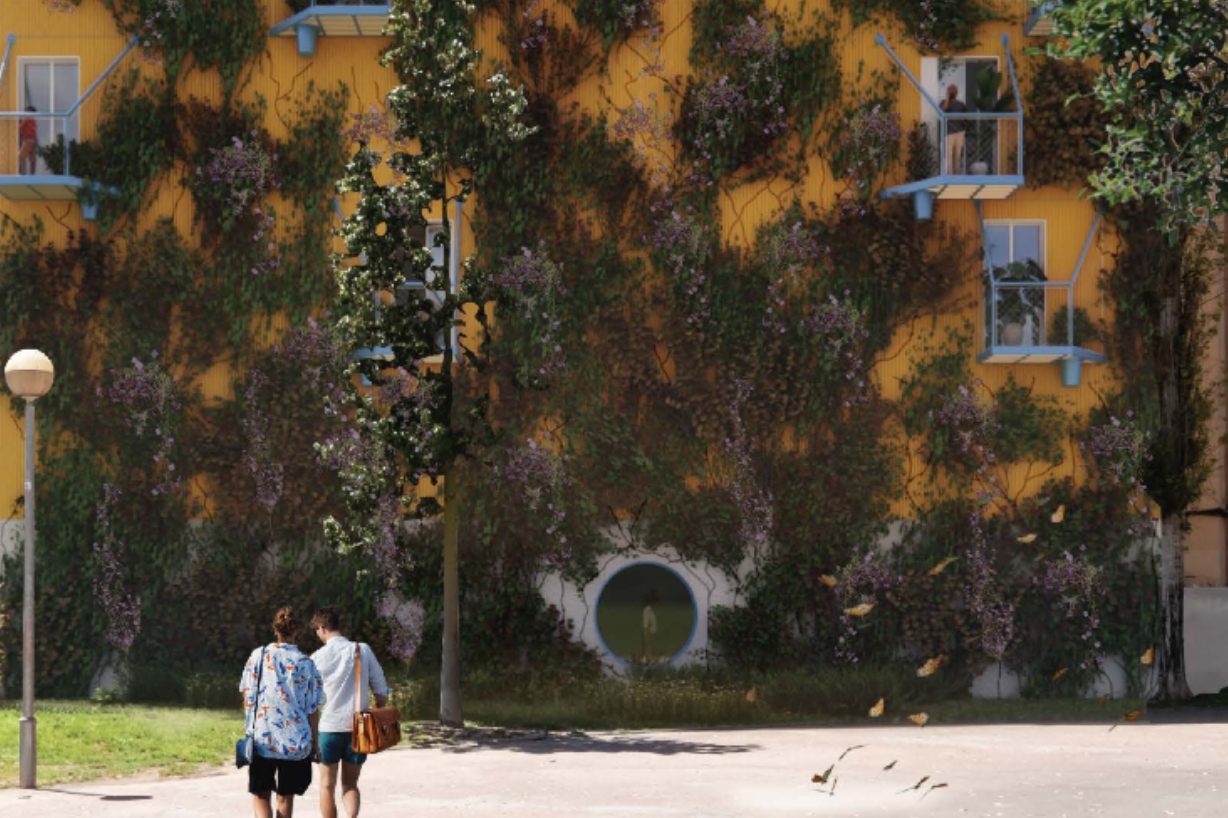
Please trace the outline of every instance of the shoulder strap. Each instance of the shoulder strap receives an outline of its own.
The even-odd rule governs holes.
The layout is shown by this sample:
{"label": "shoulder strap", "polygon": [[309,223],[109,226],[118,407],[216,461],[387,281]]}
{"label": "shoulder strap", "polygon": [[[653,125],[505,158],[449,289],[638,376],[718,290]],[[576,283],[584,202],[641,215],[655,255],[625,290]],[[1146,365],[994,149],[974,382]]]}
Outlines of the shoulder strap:
{"label": "shoulder strap", "polygon": [[257,715],[260,692],[263,669],[264,661],[264,656],[266,648],[262,647],[258,663],[258,672],[255,691],[255,698],[253,703],[251,719],[252,723],[251,732],[254,733],[255,726],[255,722]]}
{"label": "shoulder strap", "polygon": [[355,648],[355,713],[361,712],[362,672],[361,651],[362,643],[356,643]]}

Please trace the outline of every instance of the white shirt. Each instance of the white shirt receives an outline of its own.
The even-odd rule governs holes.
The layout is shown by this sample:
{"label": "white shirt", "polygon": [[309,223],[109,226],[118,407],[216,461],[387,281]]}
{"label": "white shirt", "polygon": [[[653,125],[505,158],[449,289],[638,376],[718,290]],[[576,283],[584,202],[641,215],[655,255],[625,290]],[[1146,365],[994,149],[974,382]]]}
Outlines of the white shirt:
{"label": "white shirt", "polygon": [[[311,657],[323,679],[325,702],[319,724],[320,732],[351,732],[355,707],[354,659],[356,644],[343,636],[336,636],[331,639]],[[369,709],[369,689],[379,696],[388,696],[389,690],[382,669],[369,646],[364,643],[361,647],[362,653],[362,674],[363,686],[360,709]]]}

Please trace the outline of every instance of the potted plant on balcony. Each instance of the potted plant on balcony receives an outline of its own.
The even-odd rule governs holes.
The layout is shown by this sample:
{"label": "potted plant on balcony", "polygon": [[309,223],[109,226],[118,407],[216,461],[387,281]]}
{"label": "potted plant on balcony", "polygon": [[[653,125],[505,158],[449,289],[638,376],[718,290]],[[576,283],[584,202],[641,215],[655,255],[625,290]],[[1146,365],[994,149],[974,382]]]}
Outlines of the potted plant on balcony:
{"label": "potted plant on balcony", "polygon": [[[971,140],[968,146],[969,172],[974,175],[984,175],[991,172],[997,173],[997,149],[999,121],[990,119],[977,119],[972,126]],[[1009,112],[1015,108],[1015,98],[1013,90],[1008,87],[1003,90],[1001,73],[993,68],[986,67],[977,71],[972,105],[977,113]]]}
{"label": "potted plant on balcony", "polygon": [[1046,278],[1043,269],[1034,259],[1024,261],[1017,261],[991,269],[990,297],[996,304],[996,322],[991,339],[991,344],[1005,346],[1036,345],[1043,342],[1045,323],[1045,303],[1043,287],[998,287],[993,284],[1043,282]]}

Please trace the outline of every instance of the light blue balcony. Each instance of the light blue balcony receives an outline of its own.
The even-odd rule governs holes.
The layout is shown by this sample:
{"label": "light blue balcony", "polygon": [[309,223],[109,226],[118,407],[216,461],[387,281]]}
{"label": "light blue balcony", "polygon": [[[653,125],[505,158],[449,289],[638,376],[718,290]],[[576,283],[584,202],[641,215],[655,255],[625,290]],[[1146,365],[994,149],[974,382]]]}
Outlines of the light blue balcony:
{"label": "light blue balcony", "polygon": [[318,37],[383,37],[390,12],[390,3],[371,0],[351,0],[347,2],[321,3],[312,0],[309,5],[273,27],[270,31],[270,37],[296,37],[298,54],[303,57],[315,58]]}
{"label": "light blue balcony", "polygon": [[930,169],[925,176],[881,191],[882,197],[907,196],[912,199],[916,218],[923,221],[932,218],[935,200],[999,200],[1008,198],[1024,184],[1023,112],[1019,105],[1020,96],[1015,68],[1006,35],[1001,40],[1010,84],[1003,89],[1001,75],[993,68],[983,69],[965,84],[965,111],[946,112],[935,97],[936,88],[927,89],[891,48],[882,34],[875,39],[922,96],[922,103],[934,128],[923,142],[921,164]]}
{"label": "light blue balcony", "polygon": [[[72,145],[78,140],[81,119],[98,116],[94,94],[137,44],[135,36],[102,73],[93,81],[82,95],[61,111],[0,110],[0,196],[12,201],[31,202],[80,202],[82,218],[90,222],[96,218],[103,186],[75,174],[72,165]],[[5,87],[15,36],[9,33],[0,67],[0,88]],[[38,150],[57,145],[60,149],[59,162],[53,162],[44,158]],[[28,127],[37,138],[28,141],[23,134]],[[31,142],[37,147],[33,149],[26,147]]]}
{"label": "light blue balcony", "polygon": [[1003,267],[993,267],[987,263],[984,275],[983,342],[977,361],[990,364],[1056,364],[1060,367],[1063,386],[1074,387],[1081,385],[1082,365],[1104,363],[1106,356],[1086,346],[1095,342],[1094,328],[1086,314],[1076,303],[1076,287],[1080,272],[1099,223],[1098,215],[1090,230],[1072,276],[1068,281],[1050,280],[1036,262],[1013,262]]}
{"label": "light blue balcony", "polygon": [[1060,5],[1060,0],[1048,0],[1035,4],[1030,0],[1025,0],[1025,22],[1023,30],[1025,36],[1045,37],[1052,36],[1054,32],[1054,25],[1050,13]]}

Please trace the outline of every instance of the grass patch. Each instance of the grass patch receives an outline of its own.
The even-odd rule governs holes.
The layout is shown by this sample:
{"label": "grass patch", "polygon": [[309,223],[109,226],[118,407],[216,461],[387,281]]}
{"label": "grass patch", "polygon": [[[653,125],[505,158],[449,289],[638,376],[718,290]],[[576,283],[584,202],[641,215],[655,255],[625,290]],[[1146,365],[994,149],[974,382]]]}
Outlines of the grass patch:
{"label": "grass patch", "polygon": [[[1058,699],[978,700],[954,697],[939,679],[918,679],[913,671],[888,668],[859,668],[854,671],[829,671],[807,674],[779,674],[746,681],[708,672],[651,673],[626,682],[610,679],[575,682],[562,686],[543,684],[496,685],[477,675],[462,689],[462,704],[467,723],[515,728],[601,730],[733,726],[765,726],[806,723],[851,725],[906,724],[908,714],[926,711],[934,724],[976,724],[1073,722],[1112,723],[1124,713],[1145,707],[1141,700],[1116,700],[1100,704],[1094,699]],[[436,678],[420,678],[394,685],[394,697],[405,718],[426,721],[438,719],[439,686]],[[867,712],[881,696],[885,701],[885,715],[875,720]]]}
{"label": "grass patch", "polygon": [[[224,711],[130,705],[98,705],[88,702],[62,701],[39,701],[35,707],[38,724],[38,778],[39,786],[155,771],[164,775],[179,775],[193,772],[205,765],[214,766],[233,760],[234,741],[242,734],[242,718],[237,708]],[[18,780],[20,702],[0,702],[0,787],[15,787]]]}

